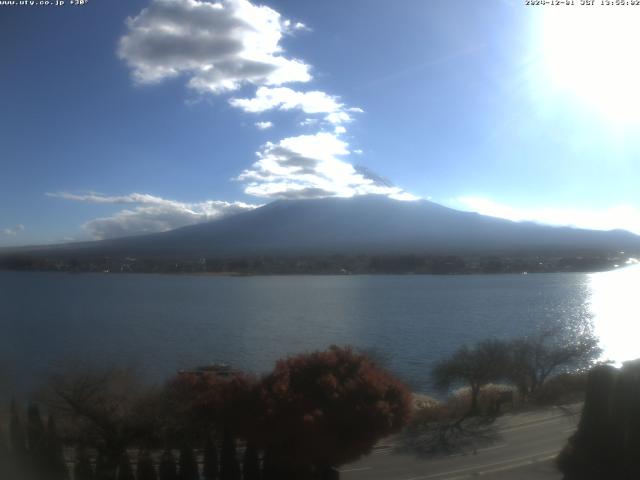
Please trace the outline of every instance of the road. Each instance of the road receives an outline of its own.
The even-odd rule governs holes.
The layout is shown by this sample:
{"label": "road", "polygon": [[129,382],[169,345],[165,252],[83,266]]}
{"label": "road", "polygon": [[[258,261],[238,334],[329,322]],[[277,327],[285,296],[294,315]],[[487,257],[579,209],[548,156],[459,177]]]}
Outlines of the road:
{"label": "road", "polygon": [[579,417],[580,405],[564,408],[555,407],[524,413],[504,415],[494,422],[495,435],[490,442],[465,448],[462,452],[446,456],[429,456],[412,453],[400,453],[398,446],[392,440],[378,446],[371,454],[355,463],[340,468],[341,480],[459,480],[480,476],[488,479],[505,480],[560,480],[561,476],[554,467],[554,459],[576,427]]}

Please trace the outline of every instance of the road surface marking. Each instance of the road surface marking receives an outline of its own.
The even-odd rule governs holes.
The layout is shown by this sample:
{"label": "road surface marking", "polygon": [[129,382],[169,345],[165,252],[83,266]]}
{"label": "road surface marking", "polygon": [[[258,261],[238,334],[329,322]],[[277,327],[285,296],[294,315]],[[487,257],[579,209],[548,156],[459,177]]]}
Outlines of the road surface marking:
{"label": "road surface marking", "polygon": [[[417,477],[412,477],[405,480],[425,480],[433,478],[444,477],[450,475],[464,472],[468,472],[463,478],[480,470],[492,467],[501,468],[505,470],[522,466],[539,461],[543,459],[553,458],[558,454],[558,450],[553,450],[523,457],[485,464],[467,467],[440,473]],[[454,478],[461,478],[452,476],[450,480]]]}
{"label": "road surface marking", "polygon": [[509,444],[505,443],[489,447],[482,448],[473,450],[465,451],[449,454],[446,456],[449,457],[468,456],[476,454],[482,452],[488,451],[505,447]]}
{"label": "road surface marking", "polygon": [[478,449],[474,451],[478,453],[481,452],[483,452],[493,450],[505,447],[509,444],[505,443],[503,444],[501,444],[489,447]]}
{"label": "road surface marking", "polygon": [[364,466],[366,467],[360,467],[345,469],[339,469],[340,474],[341,473],[352,472],[361,471],[370,470],[373,468],[369,466]]}
{"label": "road surface marking", "polygon": [[394,448],[395,447],[385,447],[387,448],[383,448],[377,449],[372,451],[370,455],[374,456],[378,456],[389,455],[393,452]]}
{"label": "road surface marking", "polygon": [[561,418],[567,418],[563,415],[535,421],[527,422],[517,425],[510,427],[503,428],[497,429],[498,432],[511,431],[518,430],[551,422],[555,421]]}
{"label": "road surface marking", "polygon": [[478,475],[483,475],[496,473],[529,465],[535,463],[544,462],[553,459],[557,457],[557,453],[543,457],[538,457],[534,459],[528,461],[522,462],[515,464],[502,467],[498,467],[491,469],[477,472]]}

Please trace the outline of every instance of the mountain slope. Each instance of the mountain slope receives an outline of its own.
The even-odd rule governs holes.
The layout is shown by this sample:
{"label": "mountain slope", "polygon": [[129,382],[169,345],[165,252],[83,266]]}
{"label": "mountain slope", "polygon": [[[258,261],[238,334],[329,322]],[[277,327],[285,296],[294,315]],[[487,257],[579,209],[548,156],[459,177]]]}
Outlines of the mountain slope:
{"label": "mountain slope", "polygon": [[48,254],[56,252],[60,254],[191,258],[238,255],[399,253],[469,253],[613,251],[623,250],[640,251],[640,237],[625,231],[595,231],[562,227],[553,227],[530,223],[520,223],[451,209],[428,201],[402,202],[379,196],[364,196],[347,199],[337,198],[277,201],[252,211],[242,213],[216,221],[182,228],[163,233],[61,246],[47,250]]}

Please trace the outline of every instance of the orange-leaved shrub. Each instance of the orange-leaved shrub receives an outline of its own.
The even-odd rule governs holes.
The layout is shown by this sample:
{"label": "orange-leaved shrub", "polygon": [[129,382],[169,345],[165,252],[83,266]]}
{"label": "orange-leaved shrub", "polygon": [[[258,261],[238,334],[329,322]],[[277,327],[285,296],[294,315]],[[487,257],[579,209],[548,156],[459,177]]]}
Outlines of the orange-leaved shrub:
{"label": "orange-leaved shrub", "polygon": [[260,386],[260,397],[263,404],[262,417],[257,425],[256,439],[278,462],[288,465],[313,465],[320,469],[352,461],[369,452],[379,439],[399,430],[407,423],[411,415],[412,403],[411,395],[407,387],[385,370],[380,368],[366,356],[351,349],[332,346],[328,350],[293,356],[279,361],[271,374],[264,378]]}

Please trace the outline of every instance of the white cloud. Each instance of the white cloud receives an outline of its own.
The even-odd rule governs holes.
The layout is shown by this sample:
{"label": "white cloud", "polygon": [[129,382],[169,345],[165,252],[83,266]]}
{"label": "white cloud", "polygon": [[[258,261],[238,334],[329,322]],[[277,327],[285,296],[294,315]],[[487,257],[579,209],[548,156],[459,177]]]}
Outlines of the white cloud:
{"label": "white cloud", "polygon": [[257,90],[254,98],[233,98],[229,100],[230,104],[247,112],[255,113],[262,112],[276,108],[283,110],[299,109],[308,114],[334,112],[342,110],[343,105],[339,103],[337,97],[331,96],[321,91],[315,91],[301,92],[285,87],[272,88],[266,87],[261,87]]}
{"label": "white cloud", "polygon": [[229,202],[209,200],[201,202],[189,203],[165,199],[152,195],[135,193],[121,196],[107,196],[95,193],[83,194],[76,194],[65,192],[47,194],[48,196],[83,202],[103,204],[133,204],[133,208],[119,211],[111,216],[93,219],[85,223],[83,227],[94,239],[101,239],[167,231],[184,226],[200,223],[217,219],[254,208],[258,206],[239,202]]}
{"label": "white cloud", "polygon": [[108,204],[147,204],[156,205],[160,204],[171,205],[177,202],[148,194],[132,193],[132,194],[117,196],[108,196],[94,192],[90,192],[78,194],[67,192],[56,192],[54,193],[47,193],[44,195],[51,197],[83,202],[89,203]]}
{"label": "white cloud", "polygon": [[301,22],[295,22],[295,23],[289,20],[283,20],[283,25],[288,32],[299,31],[311,31],[311,29],[305,24]]}
{"label": "white cloud", "polygon": [[240,174],[238,180],[248,182],[245,188],[246,193],[260,197],[273,198],[296,198],[351,197],[356,195],[379,194],[402,200],[409,200],[417,198],[399,188],[382,182],[377,178],[362,169],[358,169],[340,158],[349,155],[348,144],[332,133],[321,132],[314,135],[303,135],[283,139],[276,144],[268,142],[257,152],[258,160],[251,167]]}
{"label": "white cloud", "polygon": [[223,0],[215,3],[204,0],[152,0],[151,4],[137,15],[127,20],[128,31],[119,41],[118,54],[130,67],[137,82],[143,84],[156,83],[166,79],[183,75],[188,77],[188,87],[201,92],[218,93],[235,90],[244,84],[265,85],[279,85],[290,82],[306,82],[310,80],[309,66],[300,60],[285,57],[279,41],[292,23],[282,19],[278,12],[266,6],[257,6],[246,0]]}
{"label": "white cloud", "polygon": [[25,229],[24,225],[20,224],[17,225],[9,228],[0,229],[0,234],[7,236],[11,236],[11,237],[15,236],[20,232],[24,231]]}
{"label": "white cloud", "polygon": [[[157,83],[169,78],[183,76],[188,79],[188,87],[200,92],[217,94],[234,91],[245,85],[254,85],[257,89],[253,97],[229,99],[231,105],[251,114],[275,110],[304,112],[306,118],[300,126],[318,125],[333,131],[289,137],[277,142],[264,144],[258,153],[258,160],[237,178],[246,182],[245,193],[262,197],[275,198],[339,196],[346,197],[367,194],[379,194],[405,200],[417,198],[342,160],[349,154],[348,145],[340,139],[354,115],[363,112],[362,108],[346,106],[338,97],[319,90],[299,91],[282,85],[292,82],[307,82],[311,80],[310,67],[303,61],[286,56],[280,44],[284,35],[309,28],[302,23],[283,19],[278,12],[266,6],[253,4],[248,0],[151,0],[149,6],[127,21],[128,31],[120,40],[118,54],[130,67],[135,80],[141,84]],[[108,197],[92,194],[79,195],[66,193],[57,195],[68,199],[104,203],[136,204],[136,208],[121,211],[109,218],[97,219],[87,223],[86,228],[99,238],[133,232],[160,231],[195,222],[207,217],[210,205],[174,202],[149,195],[134,194],[118,197]],[[257,128],[265,130],[273,126],[272,121],[255,122]],[[226,209],[217,204],[216,211]]]}
{"label": "white cloud", "polygon": [[358,113],[364,112],[359,108],[346,108],[344,104],[340,102],[339,98],[318,90],[302,92],[286,87],[271,88],[267,87],[260,87],[253,98],[233,98],[228,101],[231,105],[250,113],[259,113],[274,109],[284,110],[284,111],[296,109],[300,110],[307,114],[326,114],[324,120],[334,125],[351,122],[353,117],[347,112]]}
{"label": "white cloud", "polygon": [[629,205],[619,205],[606,208],[596,209],[562,208],[515,208],[486,198],[473,196],[464,196],[457,198],[450,202],[450,206],[469,210],[482,214],[517,221],[531,221],[545,224],[561,226],[571,226],[581,228],[601,230],[624,229],[640,235],[640,209]]}
{"label": "white cloud", "polygon": [[352,121],[352,117],[348,113],[344,111],[335,112],[328,114],[325,118],[325,120],[330,123],[335,124],[347,123]]}

